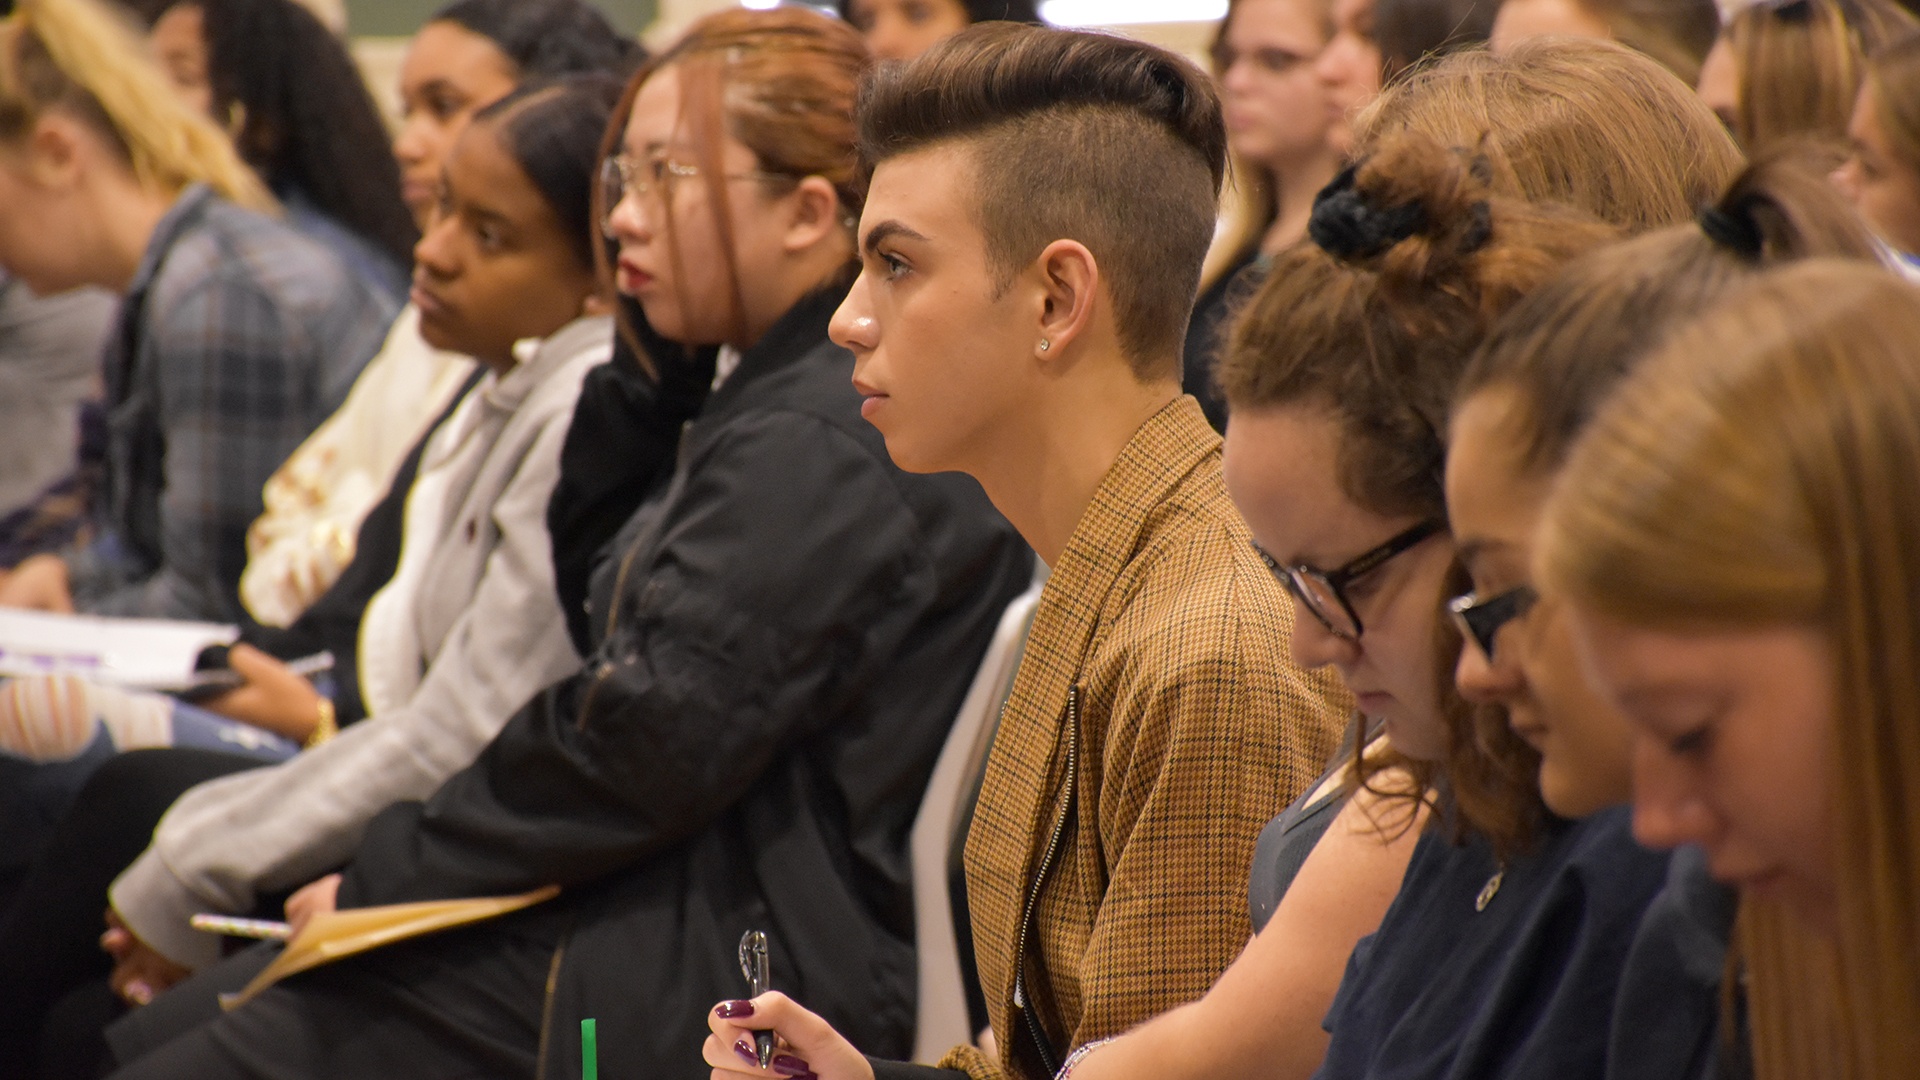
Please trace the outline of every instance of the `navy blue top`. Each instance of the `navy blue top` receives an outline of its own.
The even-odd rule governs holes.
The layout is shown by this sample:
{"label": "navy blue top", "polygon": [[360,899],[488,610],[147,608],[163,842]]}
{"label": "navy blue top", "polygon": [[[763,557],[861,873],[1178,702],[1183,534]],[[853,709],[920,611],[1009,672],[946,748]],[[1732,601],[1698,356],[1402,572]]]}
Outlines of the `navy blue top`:
{"label": "navy blue top", "polygon": [[1737,892],[1709,877],[1705,856],[1697,847],[1683,847],[1672,852],[1666,884],[1649,906],[1632,945],[1618,988],[1606,1075],[1614,1080],[1709,1077],[1715,1075],[1720,989],[1729,939],[1737,907]]}
{"label": "navy blue top", "polygon": [[[1500,867],[1487,844],[1477,839],[1457,848],[1431,832],[1419,841],[1399,893],[1376,933],[1358,943],[1325,1025],[1333,1037],[1318,1077],[1327,1080],[1490,1080],[1509,1077],[1603,1080],[1617,988],[1643,912],[1665,883],[1668,857],[1641,849],[1630,836],[1630,811],[1622,806],[1576,822],[1553,822],[1533,853],[1511,860],[1496,890],[1489,884]],[[1476,910],[1477,899],[1490,891],[1484,910]]]}

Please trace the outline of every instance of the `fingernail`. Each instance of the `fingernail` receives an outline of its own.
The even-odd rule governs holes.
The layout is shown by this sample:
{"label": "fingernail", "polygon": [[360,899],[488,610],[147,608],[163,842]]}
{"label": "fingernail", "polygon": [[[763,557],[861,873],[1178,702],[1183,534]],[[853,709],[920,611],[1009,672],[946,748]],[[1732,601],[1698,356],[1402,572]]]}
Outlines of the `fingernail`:
{"label": "fingernail", "polygon": [[145,983],[136,981],[128,984],[124,993],[125,998],[136,1005],[147,1005],[154,997],[152,989]]}
{"label": "fingernail", "polygon": [[771,1061],[770,1066],[774,1071],[785,1076],[796,1078],[813,1075],[808,1063],[802,1059],[791,1055],[778,1055]]}
{"label": "fingernail", "polygon": [[759,1068],[759,1058],[752,1044],[742,1038],[736,1042],[733,1048],[737,1054],[755,1068]]}
{"label": "fingernail", "polygon": [[722,1003],[714,1009],[716,1015],[725,1019],[734,1019],[754,1016],[754,1010],[751,1002],[746,1000],[731,1000]]}

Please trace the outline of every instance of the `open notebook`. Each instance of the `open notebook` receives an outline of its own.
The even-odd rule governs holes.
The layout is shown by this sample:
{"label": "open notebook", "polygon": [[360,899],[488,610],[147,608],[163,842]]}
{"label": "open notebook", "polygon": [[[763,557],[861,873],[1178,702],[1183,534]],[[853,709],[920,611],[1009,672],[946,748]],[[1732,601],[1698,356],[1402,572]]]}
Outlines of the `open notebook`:
{"label": "open notebook", "polygon": [[548,900],[559,893],[558,886],[548,886],[518,896],[419,902],[342,910],[313,917],[289,942],[280,955],[239,993],[222,997],[225,1008],[236,1008],[283,978],[353,955],[383,947],[397,942],[493,918]]}
{"label": "open notebook", "polygon": [[0,676],[70,674],[129,689],[182,690],[195,685],[195,664],[201,651],[211,645],[230,644],[238,638],[238,627],[213,623],[58,614],[0,608]]}

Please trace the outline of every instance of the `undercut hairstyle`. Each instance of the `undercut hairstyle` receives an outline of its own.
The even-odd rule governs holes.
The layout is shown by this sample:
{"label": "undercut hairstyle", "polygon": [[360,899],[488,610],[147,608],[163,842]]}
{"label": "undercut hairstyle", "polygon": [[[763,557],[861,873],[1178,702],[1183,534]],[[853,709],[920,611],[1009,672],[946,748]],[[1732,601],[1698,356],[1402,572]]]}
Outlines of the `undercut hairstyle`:
{"label": "undercut hairstyle", "polygon": [[881,66],[864,87],[856,114],[861,162],[869,170],[895,157],[937,146],[964,144],[975,162],[975,216],[985,236],[987,261],[1002,291],[1054,240],[1076,239],[1093,253],[1111,297],[1121,346],[1141,381],[1179,378],[1183,341],[1215,223],[1217,202],[1226,167],[1226,137],[1218,95],[1203,71],[1167,50],[1117,36],[989,22],[949,38],[909,64]]}
{"label": "undercut hairstyle", "polygon": [[623,82],[608,74],[586,74],[527,84],[473,114],[472,126],[491,125],[502,148],[512,158],[552,210],[583,270],[595,272],[594,243],[598,235],[593,208],[602,138],[624,89]]}

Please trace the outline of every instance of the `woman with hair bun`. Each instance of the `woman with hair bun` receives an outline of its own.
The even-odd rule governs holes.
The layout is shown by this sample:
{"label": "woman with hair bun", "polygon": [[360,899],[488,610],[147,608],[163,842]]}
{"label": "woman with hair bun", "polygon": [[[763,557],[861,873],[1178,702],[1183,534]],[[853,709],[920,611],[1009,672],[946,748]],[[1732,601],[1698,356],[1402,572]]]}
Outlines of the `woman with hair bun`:
{"label": "woman with hair bun", "polygon": [[1000,20],[1036,24],[1041,22],[1035,0],[837,0],[838,13],[861,33],[874,57],[881,60],[911,60],[939,41],[977,22]]}

